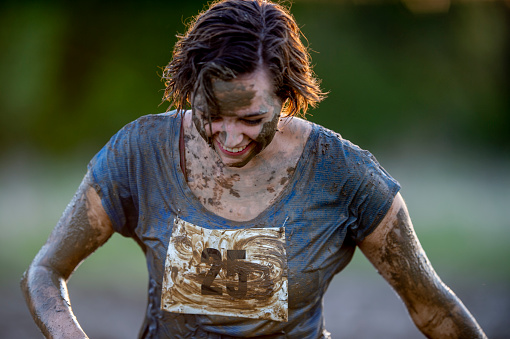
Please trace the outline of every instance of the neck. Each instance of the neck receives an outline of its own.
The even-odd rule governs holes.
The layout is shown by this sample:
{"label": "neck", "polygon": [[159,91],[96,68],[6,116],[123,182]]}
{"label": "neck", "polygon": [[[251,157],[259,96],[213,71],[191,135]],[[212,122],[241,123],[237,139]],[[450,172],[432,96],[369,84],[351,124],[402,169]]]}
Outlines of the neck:
{"label": "neck", "polygon": [[225,218],[240,221],[250,220],[257,216],[275,200],[292,177],[306,141],[310,130],[309,125],[299,119],[287,124],[285,120],[280,123],[280,130],[275,136],[269,146],[243,167],[229,167],[224,165],[214,149],[208,146],[207,142],[201,137],[191,121],[191,115],[187,114],[184,121],[185,137],[186,171],[188,178],[188,184],[193,193],[205,208]]}

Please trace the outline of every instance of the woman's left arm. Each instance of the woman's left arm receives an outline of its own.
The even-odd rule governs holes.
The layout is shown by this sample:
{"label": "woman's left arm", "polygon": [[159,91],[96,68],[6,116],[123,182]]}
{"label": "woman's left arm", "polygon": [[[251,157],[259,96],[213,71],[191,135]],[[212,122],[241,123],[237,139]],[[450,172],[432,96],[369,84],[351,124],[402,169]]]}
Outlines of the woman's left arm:
{"label": "woman's left arm", "polygon": [[413,228],[404,200],[399,193],[395,198],[390,209],[384,218],[374,231],[358,244],[359,248],[384,278],[394,289],[404,302],[411,317],[416,325],[423,334],[429,338],[486,338],[485,334],[474,318],[458,297],[444,284],[434,270],[421,246]]}

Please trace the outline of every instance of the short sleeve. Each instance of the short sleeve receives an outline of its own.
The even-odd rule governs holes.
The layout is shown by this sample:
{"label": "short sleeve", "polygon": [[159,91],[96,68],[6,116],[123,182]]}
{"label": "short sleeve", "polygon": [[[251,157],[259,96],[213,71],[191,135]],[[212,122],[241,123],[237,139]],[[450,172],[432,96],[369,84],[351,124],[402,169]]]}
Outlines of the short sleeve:
{"label": "short sleeve", "polygon": [[115,230],[125,236],[132,236],[137,223],[138,215],[134,197],[136,193],[134,191],[135,187],[131,184],[134,177],[133,159],[134,149],[136,149],[136,142],[132,136],[135,123],[127,125],[111,138],[107,144],[94,156],[88,165],[88,169],[91,173],[95,188],[102,201],[102,204],[112,223]]}
{"label": "short sleeve", "polygon": [[353,238],[356,242],[360,242],[376,228],[382,220],[390,208],[395,196],[400,189],[399,183],[382,167],[371,153],[360,149],[356,157],[356,163],[357,169],[355,179],[358,182],[354,185],[357,189],[349,207],[349,212],[355,221],[350,226],[350,232]]}

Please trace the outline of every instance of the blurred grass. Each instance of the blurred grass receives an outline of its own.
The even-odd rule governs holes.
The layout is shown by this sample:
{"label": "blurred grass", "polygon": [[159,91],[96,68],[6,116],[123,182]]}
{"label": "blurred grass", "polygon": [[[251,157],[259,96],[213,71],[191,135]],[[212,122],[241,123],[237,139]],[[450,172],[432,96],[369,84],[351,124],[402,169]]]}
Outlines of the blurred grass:
{"label": "blurred grass", "polygon": [[[510,108],[508,98],[510,83],[510,8],[502,1],[454,2],[447,13],[415,15],[398,1],[359,2],[355,1],[300,1],[292,4],[292,12],[307,37],[315,70],[329,96],[310,119],[342,133],[349,139],[356,138],[370,149],[381,143],[398,143],[403,135],[426,142],[429,137],[469,144],[482,143],[505,150],[510,149]],[[158,76],[171,57],[176,32],[185,32],[185,19],[195,14],[205,6],[204,0],[172,1],[124,2],[118,5],[107,1],[43,2],[8,0],[0,3],[0,155],[21,144],[40,151],[65,155],[84,145],[97,148],[124,124],[143,114],[166,110],[167,103],[160,106],[163,85]]]}

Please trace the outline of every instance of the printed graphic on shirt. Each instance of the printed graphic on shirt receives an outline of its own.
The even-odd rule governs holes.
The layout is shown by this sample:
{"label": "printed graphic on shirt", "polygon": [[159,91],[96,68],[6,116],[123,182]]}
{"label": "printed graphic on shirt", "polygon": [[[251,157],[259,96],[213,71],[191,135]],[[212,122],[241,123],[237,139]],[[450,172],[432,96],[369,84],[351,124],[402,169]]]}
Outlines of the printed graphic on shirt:
{"label": "printed graphic on shirt", "polygon": [[176,218],[174,222],[173,229],[168,248],[162,290],[161,308],[169,312],[231,316],[280,321],[288,321],[288,285],[284,227],[276,228],[258,228],[235,230],[213,230],[198,226]]}

